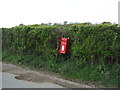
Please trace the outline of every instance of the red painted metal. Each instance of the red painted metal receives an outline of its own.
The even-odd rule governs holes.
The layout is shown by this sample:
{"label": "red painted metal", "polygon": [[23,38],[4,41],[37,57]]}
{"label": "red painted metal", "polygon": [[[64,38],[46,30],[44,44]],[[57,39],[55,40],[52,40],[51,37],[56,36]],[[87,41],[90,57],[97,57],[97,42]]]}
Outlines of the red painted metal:
{"label": "red painted metal", "polygon": [[61,53],[65,54],[69,52],[70,43],[70,39],[66,38],[61,38],[60,50],[60,54]]}

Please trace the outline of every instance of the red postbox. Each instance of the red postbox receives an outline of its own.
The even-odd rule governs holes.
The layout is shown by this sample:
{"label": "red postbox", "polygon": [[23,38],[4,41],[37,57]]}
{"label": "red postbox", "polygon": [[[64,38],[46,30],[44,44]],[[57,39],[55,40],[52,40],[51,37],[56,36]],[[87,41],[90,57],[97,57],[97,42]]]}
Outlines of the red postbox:
{"label": "red postbox", "polygon": [[65,54],[69,52],[70,43],[70,39],[66,38],[62,38],[61,40],[60,49],[60,53],[61,53]]}

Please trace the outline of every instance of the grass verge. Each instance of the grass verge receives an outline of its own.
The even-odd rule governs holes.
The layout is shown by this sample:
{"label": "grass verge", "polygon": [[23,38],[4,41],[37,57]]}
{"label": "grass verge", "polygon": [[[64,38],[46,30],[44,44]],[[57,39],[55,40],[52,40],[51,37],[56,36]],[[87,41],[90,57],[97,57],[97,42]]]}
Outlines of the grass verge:
{"label": "grass verge", "polygon": [[19,55],[12,54],[7,51],[3,51],[3,55],[2,60],[6,62],[10,62],[16,64],[23,64],[30,67],[34,67],[38,69],[39,68],[45,68],[50,71],[58,73],[63,76],[67,78],[76,80],[84,82],[93,82],[99,85],[102,85],[106,87],[119,87],[119,73],[118,73],[120,69],[120,65],[119,64],[115,64],[110,66],[110,65],[91,64],[90,63],[88,64],[81,64],[81,67],[80,64],[76,64],[79,63],[78,60],[76,60],[70,61],[72,60],[62,61],[62,60],[58,62],[58,59],[57,61],[55,60],[48,61],[43,59],[43,57],[35,55],[36,54],[27,55],[17,54]]}

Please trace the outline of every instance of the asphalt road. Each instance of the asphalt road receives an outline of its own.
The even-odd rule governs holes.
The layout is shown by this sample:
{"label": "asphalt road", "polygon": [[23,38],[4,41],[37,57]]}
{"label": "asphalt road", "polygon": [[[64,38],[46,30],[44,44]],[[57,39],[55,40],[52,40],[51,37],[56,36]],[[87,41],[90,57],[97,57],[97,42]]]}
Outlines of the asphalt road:
{"label": "asphalt road", "polygon": [[55,73],[50,72],[39,69],[39,70],[30,69],[30,68],[20,65],[7,64],[3,63],[0,62],[2,64],[2,68],[0,68],[0,73],[2,73],[2,88],[90,88],[92,87],[86,84],[83,84],[76,82],[68,80]]}
{"label": "asphalt road", "polygon": [[44,83],[37,83],[28,81],[20,80],[15,79],[15,77],[16,75],[4,72],[2,74],[2,88],[65,88],[61,86],[53,83],[48,82]]}
{"label": "asphalt road", "polygon": [[40,83],[29,81],[19,80],[14,77],[19,76],[11,73],[6,72],[2,72],[2,64],[0,61],[0,89],[3,88],[66,88],[62,86],[54,83],[48,82]]}

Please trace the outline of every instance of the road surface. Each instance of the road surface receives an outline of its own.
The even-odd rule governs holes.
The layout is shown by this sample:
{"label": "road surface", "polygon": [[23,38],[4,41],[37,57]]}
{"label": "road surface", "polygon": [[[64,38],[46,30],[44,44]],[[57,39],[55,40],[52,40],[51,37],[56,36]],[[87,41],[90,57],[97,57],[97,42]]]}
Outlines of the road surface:
{"label": "road surface", "polygon": [[4,73],[6,72],[2,73],[2,88],[63,88],[65,87],[52,83],[48,82],[44,83],[37,83],[28,81],[20,80],[15,79],[15,77],[16,75],[8,73]]}
{"label": "road surface", "polygon": [[52,73],[44,71],[38,70],[38,71],[30,69],[31,68],[19,66],[17,65],[2,63],[2,88],[92,88],[95,86],[86,85],[88,84],[83,84],[76,82],[68,80],[67,80],[64,78],[54,73]]}

